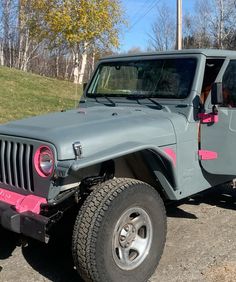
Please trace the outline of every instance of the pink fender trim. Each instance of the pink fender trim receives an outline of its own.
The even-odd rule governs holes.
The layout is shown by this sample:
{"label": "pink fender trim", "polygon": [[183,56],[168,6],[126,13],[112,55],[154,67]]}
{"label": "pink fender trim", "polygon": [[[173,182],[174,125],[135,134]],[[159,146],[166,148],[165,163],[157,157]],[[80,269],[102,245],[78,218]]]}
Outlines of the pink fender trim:
{"label": "pink fender trim", "polygon": [[218,157],[218,153],[216,152],[205,150],[199,150],[198,153],[201,161],[202,160],[210,160],[217,159]]}
{"label": "pink fender trim", "polygon": [[26,195],[28,196],[23,195],[13,192],[0,188],[0,202],[3,202],[13,206],[17,212],[21,213],[25,212],[30,211],[36,214],[40,214],[40,205],[42,204],[46,204],[47,202],[45,198],[43,198],[33,195]]}
{"label": "pink fender trim", "polygon": [[175,167],[176,165],[176,153],[170,148],[165,148],[164,151],[172,160],[174,164]]}

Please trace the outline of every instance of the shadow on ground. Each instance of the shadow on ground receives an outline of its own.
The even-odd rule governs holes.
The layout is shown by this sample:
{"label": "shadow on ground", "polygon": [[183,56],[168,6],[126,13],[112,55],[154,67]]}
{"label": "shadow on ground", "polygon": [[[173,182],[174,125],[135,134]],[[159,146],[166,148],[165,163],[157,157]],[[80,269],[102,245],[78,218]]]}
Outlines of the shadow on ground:
{"label": "shadow on ground", "polygon": [[181,205],[185,204],[190,205],[199,205],[203,203],[221,208],[226,209],[236,210],[236,189],[232,189],[230,185],[221,185],[223,186],[218,186],[210,189],[188,198],[177,202],[172,202],[167,205],[167,216],[170,217],[186,218],[193,219],[197,219],[197,217],[193,214],[187,212],[181,209]]}
{"label": "shadow on ground", "polygon": [[33,240],[29,240],[26,244],[22,243],[21,237],[9,231],[0,228],[0,259],[3,260],[9,258],[17,247],[21,247],[22,254],[25,259],[29,265],[43,276],[51,281],[60,282],[84,282],[80,277],[79,279],[77,272],[73,267],[73,263],[69,245],[62,239],[61,241],[57,240],[53,240],[47,245]]}
{"label": "shadow on ground", "polygon": [[59,243],[51,245],[47,245],[41,244],[37,242],[32,242],[26,247],[22,248],[22,252],[24,257],[31,267],[37,271],[42,275],[48,279],[52,281],[69,282],[67,281],[74,282],[82,282],[83,280],[78,278],[77,272],[73,268],[73,263],[69,247],[64,249],[63,244],[63,240],[59,245]]}
{"label": "shadow on ground", "polygon": [[[82,282],[83,280],[78,277],[77,273],[74,269],[71,254],[68,234],[64,234],[66,229],[64,225],[64,228],[58,231],[61,236],[55,236],[48,245],[32,240],[30,240],[28,244],[22,248],[22,254],[29,265],[43,276],[51,281],[60,282]],[[185,212],[181,208],[181,204],[194,205],[198,205],[202,203],[227,209],[236,210],[236,189],[229,188],[228,186],[222,186],[204,192],[190,198],[174,203],[167,205],[167,216],[174,217],[196,219],[197,217],[193,214]],[[6,259],[10,257],[15,248],[20,245],[20,237],[13,233],[0,228],[0,259]]]}
{"label": "shadow on ground", "polygon": [[12,254],[12,253],[15,249],[19,243],[19,239],[18,235],[15,234],[6,230],[1,227],[0,228],[0,259],[3,260],[9,258]]}
{"label": "shadow on ground", "polygon": [[52,230],[52,235],[48,244],[45,244],[32,239],[23,238],[19,235],[1,228],[0,229],[0,259],[2,260],[10,257],[15,248],[20,247],[22,255],[30,266],[48,280],[58,282],[84,282],[78,275],[73,266],[73,261],[71,253],[71,242],[73,225],[77,211],[68,211],[68,216],[61,220],[60,224],[57,225],[56,229]]}
{"label": "shadow on ground", "polygon": [[222,185],[198,194],[194,197],[190,199],[190,204],[198,205],[202,203],[204,203],[210,205],[219,207],[225,209],[236,210],[236,189],[234,189],[229,185]]}

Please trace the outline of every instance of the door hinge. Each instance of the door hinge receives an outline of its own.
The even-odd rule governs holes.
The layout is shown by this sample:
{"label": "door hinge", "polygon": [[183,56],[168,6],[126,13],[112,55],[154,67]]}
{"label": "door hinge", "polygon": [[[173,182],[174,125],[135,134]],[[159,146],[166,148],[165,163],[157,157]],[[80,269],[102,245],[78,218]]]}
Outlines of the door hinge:
{"label": "door hinge", "polygon": [[218,153],[213,151],[203,150],[199,150],[198,153],[199,159],[202,160],[213,160],[218,158]]}

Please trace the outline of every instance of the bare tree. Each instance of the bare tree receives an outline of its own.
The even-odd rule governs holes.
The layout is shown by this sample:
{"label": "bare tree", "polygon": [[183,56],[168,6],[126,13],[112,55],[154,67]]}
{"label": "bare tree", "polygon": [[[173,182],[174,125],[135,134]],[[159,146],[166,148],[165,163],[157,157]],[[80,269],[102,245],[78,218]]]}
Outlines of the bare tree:
{"label": "bare tree", "polygon": [[32,4],[30,0],[19,0],[18,24],[18,39],[19,37],[18,46],[18,68],[27,72],[30,61],[36,57],[39,56],[39,52],[37,52],[44,43],[44,37],[42,37],[40,33],[36,33],[37,29],[37,20],[39,21],[40,15],[33,9]]}
{"label": "bare tree", "polygon": [[210,48],[212,45],[212,40],[211,36],[209,32],[209,20],[212,14],[211,5],[210,1],[213,1],[211,0],[201,0],[196,3],[196,14],[193,18],[192,20],[194,28],[193,30],[194,38],[194,43],[195,47],[200,48]]}
{"label": "bare tree", "polygon": [[214,37],[214,43],[215,47],[219,49],[223,49],[228,48],[228,43],[231,39],[230,37],[234,34],[236,29],[235,16],[236,10],[234,0],[214,0],[213,13],[212,17],[210,20],[210,25],[211,31]]}
{"label": "bare tree", "polygon": [[3,66],[4,64],[4,46],[3,31],[3,26],[2,13],[3,9],[2,5],[2,1],[0,1],[0,66]]}
{"label": "bare tree", "polygon": [[133,48],[129,49],[127,53],[130,54],[142,53],[141,52],[141,48],[139,47],[131,47]]}
{"label": "bare tree", "polygon": [[189,14],[185,15],[184,14],[183,21],[183,31],[184,29],[183,36],[183,48],[186,49],[193,48],[195,46],[194,29],[194,24],[192,16]]}
{"label": "bare tree", "polygon": [[187,45],[189,44],[188,40],[192,41],[191,42],[191,46],[198,48],[234,49],[236,41],[236,23],[235,19],[236,9],[235,0],[200,0],[196,2],[195,16],[189,14],[185,21],[185,32],[184,41]]}
{"label": "bare tree", "polygon": [[15,17],[17,12],[16,9],[16,1],[14,0],[1,0],[0,3],[1,16],[0,43],[0,58],[1,63],[10,67],[13,67],[15,62],[15,53],[14,55],[16,40],[16,24]]}
{"label": "bare tree", "polygon": [[0,66],[4,66],[4,48],[3,45],[4,47],[3,41],[4,40],[0,39]]}
{"label": "bare tree", "polygon": [[175,43],[175,32],[176,28],[175,19],[173,16],[173,13],[170,7],[165,4],[162,5],[157,7],[157,16],[156,20],[153,24],[151,33],[149,34],[150,40],[150,46],[155,50],[161,51],[165,50],[174,49]]}

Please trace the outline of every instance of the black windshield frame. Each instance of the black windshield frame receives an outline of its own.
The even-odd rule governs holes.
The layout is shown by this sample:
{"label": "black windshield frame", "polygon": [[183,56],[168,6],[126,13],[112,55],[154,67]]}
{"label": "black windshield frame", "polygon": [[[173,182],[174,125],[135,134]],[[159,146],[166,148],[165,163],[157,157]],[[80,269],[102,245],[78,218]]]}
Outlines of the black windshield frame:
{"label": "black windshield frame", "polygon": [[86,97],[99,97],[103,96],[112,97],[128,97],[132,96],[143,97],[177,99],[184,99],[189,96],[195,76],[197,65],[197,59],[193,57],[183,57],[175,58],[139,59],[134,59],[122,61],[118,61],[104,62],[100,63],[87,90]]}

